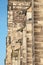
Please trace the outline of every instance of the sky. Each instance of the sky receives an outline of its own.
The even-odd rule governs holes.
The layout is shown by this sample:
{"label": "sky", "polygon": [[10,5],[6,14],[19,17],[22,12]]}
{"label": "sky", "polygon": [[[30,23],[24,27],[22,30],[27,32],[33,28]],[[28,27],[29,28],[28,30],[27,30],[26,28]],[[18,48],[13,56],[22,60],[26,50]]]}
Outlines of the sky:
{"label": "sky", "polygon": [[4,60],[6,57],[6,42],[7,30],[7,0],[0,0],[0,65],[6,65],[4,64]]}

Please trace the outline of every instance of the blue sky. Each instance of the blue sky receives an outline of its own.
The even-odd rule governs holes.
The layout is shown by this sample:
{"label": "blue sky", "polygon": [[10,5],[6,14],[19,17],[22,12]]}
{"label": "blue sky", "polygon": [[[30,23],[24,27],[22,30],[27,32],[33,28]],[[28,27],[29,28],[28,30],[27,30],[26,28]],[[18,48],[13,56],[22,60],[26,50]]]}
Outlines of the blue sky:
{"label": "blue sky", "polygon": [[0,0],[0,65],[4,65],[4,60],[6,56],[6,42],[7,30],[7,0]]}

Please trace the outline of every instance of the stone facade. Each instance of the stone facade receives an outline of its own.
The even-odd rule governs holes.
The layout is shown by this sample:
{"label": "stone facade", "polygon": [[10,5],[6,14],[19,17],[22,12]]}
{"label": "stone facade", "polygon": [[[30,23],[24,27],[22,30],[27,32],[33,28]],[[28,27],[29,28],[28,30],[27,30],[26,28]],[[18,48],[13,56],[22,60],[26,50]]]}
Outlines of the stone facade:
{"label": "stone facade", "polygon": [[6,59],[5,64],[8,65],[43,65],[43,1],[41,0],[8,0],[8,34],[6,38]]}

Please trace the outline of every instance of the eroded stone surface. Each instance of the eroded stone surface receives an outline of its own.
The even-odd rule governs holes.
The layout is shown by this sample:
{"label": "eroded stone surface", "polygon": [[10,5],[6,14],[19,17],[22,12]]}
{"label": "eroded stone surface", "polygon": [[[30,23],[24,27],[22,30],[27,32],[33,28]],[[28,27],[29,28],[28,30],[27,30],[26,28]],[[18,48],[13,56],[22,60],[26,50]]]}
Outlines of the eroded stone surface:
{"label": "eroded stone surface", "polygon": [[[32,13],[33,12],[32,7],[33,3],[32,5],[32,0],[22,1],[9,0],[8,3],[8,34],[6,42],[6,65],[43,65],[43,14],[42,16],[43,12],[43,5],[39,3],[43,3],[42,0],[35,0],[34,3],[34,18],[33,18]],[[34,25],[34,31],[33,29],[33,23]],[[33,19],[34,19],[34,21],[32,20]],[[34,35],[33,33],[34,32]]]}

